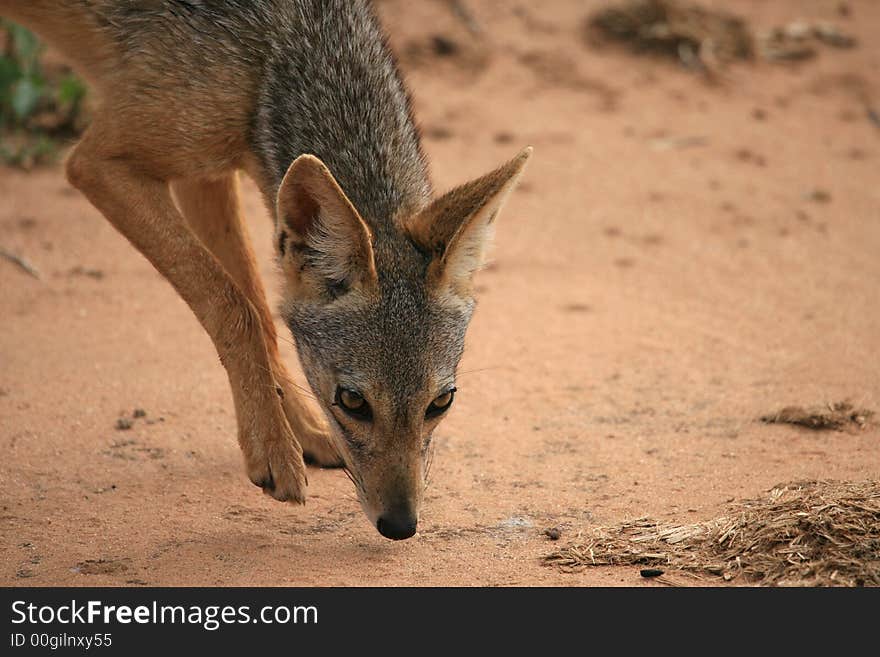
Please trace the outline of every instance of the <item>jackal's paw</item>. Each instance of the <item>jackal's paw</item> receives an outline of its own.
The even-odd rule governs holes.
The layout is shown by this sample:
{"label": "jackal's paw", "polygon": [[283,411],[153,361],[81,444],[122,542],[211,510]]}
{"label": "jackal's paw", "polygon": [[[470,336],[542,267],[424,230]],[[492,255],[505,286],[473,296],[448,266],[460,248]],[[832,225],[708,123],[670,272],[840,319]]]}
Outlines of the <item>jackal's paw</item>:
{"label": "jackal's paw", "polygon": [[282,407],[303,451],[303,457],[306,463],[326,468],[334,468],[343,467],[344,463],[329,439],[329,430],[326,423],[301,396],[289,381],[281,379],[281,395]]}
{"label": "jackal's paw", "polygon": [[300,443],[303,450],[303,458],[306,464],[326,468],[340,468],[344,466],[344,462],[326,435],[319,433],[306,433],[302,434],[298,434]]}
{"label": "jackal's paw", "polygon": [[245,454],[247,473],[252,483],[262,488],[264,493],[279,501],[305,504],[308,483],[302,453],[291,436],[284,436],[266,442],[256,454]]}

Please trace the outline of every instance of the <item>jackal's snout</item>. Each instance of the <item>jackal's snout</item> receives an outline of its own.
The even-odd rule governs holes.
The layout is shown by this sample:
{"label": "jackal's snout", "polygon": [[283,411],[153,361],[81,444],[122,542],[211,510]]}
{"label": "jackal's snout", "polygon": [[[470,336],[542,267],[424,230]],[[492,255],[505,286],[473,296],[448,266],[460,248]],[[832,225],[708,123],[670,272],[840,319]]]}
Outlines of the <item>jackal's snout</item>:
{"label": "jackal's snout", "polygon": [[413,537],[417,530],[425,482],[424,474],[425,466],[422,455],[414,451],[409,451],[406,455],[386,456],[378,459],[379,468],[371,469],[364,473],[364,479],[368,493],[361,498],[362,508],[377,530],[383,537],[393,540],[401,540]]}
{"label": "jackal's snout", "polygon": [[393,540],[401,540],[410,538],[416,533],[418,521],[417,513],[407,501],[391,508],[378,518],[376,526],[380,534],[386,538]]}

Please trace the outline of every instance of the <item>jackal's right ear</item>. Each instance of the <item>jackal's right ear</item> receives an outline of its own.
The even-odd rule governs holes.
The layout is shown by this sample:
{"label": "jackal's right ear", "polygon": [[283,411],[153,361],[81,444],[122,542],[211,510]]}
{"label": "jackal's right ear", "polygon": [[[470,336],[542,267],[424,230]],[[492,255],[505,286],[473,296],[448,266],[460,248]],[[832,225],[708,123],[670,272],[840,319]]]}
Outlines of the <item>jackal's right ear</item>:
{"label": "jackal's right ear", "polygon": [[328,169],[318,158],[308,154],[299,156],[290,166],[279,188],[276,206],[276,246],[283,271],[297,296],[312,296],[316,298],[335,298],[352,288],[370,286],[377,280],[370,230]]}
{"label": "jackal's right ear", "polygon": [[521,175],[533,149],[528,146],[515,157],[494,171],[451,190],[434,201],[405,223],[405,228],[413,241],[433,256],[428,272],[429,284],[439,291],[451,290],[461,297],[470,297],[473,273],[483,265],[484,255],[490,241],[492,224],[505,200]]}

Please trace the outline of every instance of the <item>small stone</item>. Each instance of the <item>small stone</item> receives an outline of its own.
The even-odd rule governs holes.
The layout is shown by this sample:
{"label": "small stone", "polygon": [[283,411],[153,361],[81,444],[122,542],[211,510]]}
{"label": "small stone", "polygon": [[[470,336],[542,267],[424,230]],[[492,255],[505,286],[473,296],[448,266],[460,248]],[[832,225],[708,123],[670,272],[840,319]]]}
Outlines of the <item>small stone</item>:
{"label": "small stone", "polygon": [[831,200],[831,194],[826,190],[817,188],[808,194],[808,199],[815,202],[820,203],[829,203]]}
{"label": "small stone", "polygon": [[442,35],[436,35],[432,38],[431,42],[434,52],[439,56],[451,56],[457,54],[459,47],[457,43],[451,39]]}
{"label": "small stone", "polygon": [[552,527],[544,530],[544,534],[549,540],[556,541],[560,539],[562,531],[557,527]]}

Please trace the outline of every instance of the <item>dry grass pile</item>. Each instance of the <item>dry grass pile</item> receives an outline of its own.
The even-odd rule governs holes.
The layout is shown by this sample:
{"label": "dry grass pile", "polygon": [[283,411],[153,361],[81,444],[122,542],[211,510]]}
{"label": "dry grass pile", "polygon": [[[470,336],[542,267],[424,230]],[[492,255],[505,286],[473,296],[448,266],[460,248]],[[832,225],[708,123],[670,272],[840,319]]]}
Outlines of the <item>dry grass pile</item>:
{"label": "dry grass pile", "polygon": [[754,33],[747,21],[737,15],[675,0],[627,0],[596,11],[588,21],[588,38],[595,42],[603,39],[624,43],[637,52],[659,54],[675,58],[688,67],[710,73],[719,71],[722,66],[735,60],[745,60],[757,57],[773,61],[790,61],[808,59],[817,55],[820,46],[825,45],[837,48],[850,48],[856,45],[855,39],[845,34],[828,22],[812,22],[796,21],[763,33]]}
{"label": "dry grass pile", "polygon": [[600,565],[642,565],[689,573],[700,578],[713,578],[745,584],[771,586],[880,586],[880,482],[847,482],[812,481],[786,484],[773,488],[766,497],[732,504],[728,515],[692,525],[663,526],[644,518],[614,527],[598,529],[584,542],[564,548],[545,557],[545,563],[572,572]]}
{"label": "dry grass pile", "polygon": [[874,415],[873,411],[867,409],[859,408],[848,402],[836,402],[823,407],[805,409],[799,406],[792,406],[786,407],[775,413],[762,416],[761,421],[768,423],[782,423],[791,424],[817,430],[828,430],[863,429],[870,423]]}
{"label": "dry grass pile", "polygon": [[745,21],[738,16],[715,10],[710,10],[669,0],[631,0],[622,4],[598,10],[590,19],[590,25],[609,38],[627,43],[635,50],[669,55],[679,59],[686,64],[713,68],[720,62],[725,62],[738,58],[747,59],[753,56],[754,48],[752,36]]}

